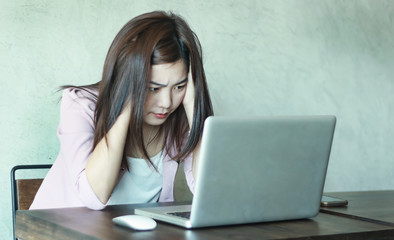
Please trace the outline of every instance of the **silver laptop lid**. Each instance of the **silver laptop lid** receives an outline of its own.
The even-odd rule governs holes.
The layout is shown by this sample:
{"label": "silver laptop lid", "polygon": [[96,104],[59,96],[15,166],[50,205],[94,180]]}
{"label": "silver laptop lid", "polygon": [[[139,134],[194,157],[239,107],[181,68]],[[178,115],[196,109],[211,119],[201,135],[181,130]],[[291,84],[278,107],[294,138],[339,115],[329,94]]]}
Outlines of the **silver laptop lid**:
{"label": "silver laptop lid", "polygon": [[190,220],[193,227],[197,227],[295,219],[314,217],[318,212],[323,189],[336,120],[334,116],[253,117],[242,118],[214,116],[207,119],[205,123],[203,138],[200,154],[198,173]]}

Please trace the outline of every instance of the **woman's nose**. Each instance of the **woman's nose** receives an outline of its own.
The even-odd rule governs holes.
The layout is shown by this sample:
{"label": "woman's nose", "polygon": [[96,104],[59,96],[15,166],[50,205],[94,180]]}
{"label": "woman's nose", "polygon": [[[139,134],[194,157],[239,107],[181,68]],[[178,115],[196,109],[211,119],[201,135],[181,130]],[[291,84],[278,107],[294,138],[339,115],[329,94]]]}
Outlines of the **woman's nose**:
{"label": "woman's nose", "polygon": [[164,108],[166,109],[170,107],[172,102],[172,98],[171,93],[170,93],[167,91],[162,91],[159,97],[158,102],[159,107]]}

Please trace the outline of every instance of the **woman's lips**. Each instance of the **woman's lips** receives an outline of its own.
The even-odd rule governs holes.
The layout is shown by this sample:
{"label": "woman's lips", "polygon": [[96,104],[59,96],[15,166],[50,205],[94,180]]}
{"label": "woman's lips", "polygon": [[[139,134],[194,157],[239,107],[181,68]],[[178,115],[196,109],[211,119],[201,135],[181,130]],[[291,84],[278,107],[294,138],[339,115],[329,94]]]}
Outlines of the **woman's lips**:
{"label": "woman's lips", "polygon": [[155,117],[161,119],[165,119],[167,117],[168,113],[154,113]]}

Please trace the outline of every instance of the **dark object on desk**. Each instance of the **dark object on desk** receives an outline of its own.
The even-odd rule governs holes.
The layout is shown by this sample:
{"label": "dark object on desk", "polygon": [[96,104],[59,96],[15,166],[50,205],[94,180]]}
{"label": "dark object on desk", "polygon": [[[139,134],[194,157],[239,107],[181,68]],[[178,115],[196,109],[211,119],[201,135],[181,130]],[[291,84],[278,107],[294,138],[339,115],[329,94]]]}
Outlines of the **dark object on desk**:
{"label": "dark object on desk", "polygon": [[[352,192],[330,193],[328,195],[339,198],[346,199],[349,201],[349,205],[346,207],[321,207],[320,212],[331,214],[338,216],[361,220],[365,220],[394,227],[394,205],[393,201],[394,197],[394,190],[389,191],[370,191]],[[394,240],[394,234],[393,237]]]}
{"label": "dark object on desk", "polygon": [[15,214],[16,210],[27,210],[30,206],[33,201],[36,194],[43,180],[42,178],[38,179],[16,179],[16,172],[19,170],[27,170],[44,169],[48,169],[53,166],[50,164],[42,164],[38,165],[18,165],[12,168],[10,173],[11,175],[12,209],[13,233],[13,239],[15,239]]}
{"label": "dark object on desk", "polygon": [[323,195],[321,202],[321,207],[341,207],[346,206],[348,205],[348,201],[344,199],[334,197]]}

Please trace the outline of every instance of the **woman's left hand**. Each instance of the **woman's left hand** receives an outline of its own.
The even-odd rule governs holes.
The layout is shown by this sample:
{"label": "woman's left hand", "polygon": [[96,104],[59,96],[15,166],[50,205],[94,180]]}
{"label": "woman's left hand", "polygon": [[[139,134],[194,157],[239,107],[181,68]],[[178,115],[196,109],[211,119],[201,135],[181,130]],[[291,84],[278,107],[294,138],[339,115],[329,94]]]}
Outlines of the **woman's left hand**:
{"label": "woman's left hand", "polygon": [[182,103],[184,107],[188,120],[191,129],[191,125],[193,118],[194,105],[195,93],[195,89],[194,82],[192,77],[191,68],[189,68],[188,78],[188,82],[186,88],[186,92],[183,100]]}

